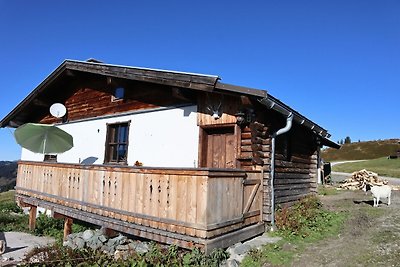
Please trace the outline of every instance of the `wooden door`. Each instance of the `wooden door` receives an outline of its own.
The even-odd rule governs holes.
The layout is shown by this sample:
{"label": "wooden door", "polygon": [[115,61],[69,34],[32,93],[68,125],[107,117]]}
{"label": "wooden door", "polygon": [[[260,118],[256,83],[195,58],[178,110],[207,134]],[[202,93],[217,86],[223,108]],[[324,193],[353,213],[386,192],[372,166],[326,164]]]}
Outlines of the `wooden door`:
{"label": "wooden door", "polygon": [[219,127],[203,128],[202,131],[200,155],[200,167],[217,168],[236,168],[236,157],[237,145],[235,131],[235,126],[226,126],[224,127]]}

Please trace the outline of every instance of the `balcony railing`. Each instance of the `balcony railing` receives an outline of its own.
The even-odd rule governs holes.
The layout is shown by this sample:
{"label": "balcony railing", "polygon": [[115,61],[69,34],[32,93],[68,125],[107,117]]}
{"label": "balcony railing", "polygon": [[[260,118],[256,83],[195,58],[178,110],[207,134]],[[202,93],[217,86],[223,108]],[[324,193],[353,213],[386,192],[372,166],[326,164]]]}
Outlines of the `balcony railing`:
{"label": "balcony railing", "polygon": [[130,227],[157,234],[167,236],[172,233],[191,238],[186,240],[196,243],[203,243],[196,238],[204,240],[213,238],[261,222],[262,189],[261,172],[248,172],[232,169],[155,168],[97,165],[85,165],[21,161],[19,164],[16,191],[21,201],[31,204],[43,204],[59,213],[74,217],[73,214],[80,214],[79,219],[92,218],[92,213],[97,218],[106,218],[117,224],[123,221],[125,229]]}

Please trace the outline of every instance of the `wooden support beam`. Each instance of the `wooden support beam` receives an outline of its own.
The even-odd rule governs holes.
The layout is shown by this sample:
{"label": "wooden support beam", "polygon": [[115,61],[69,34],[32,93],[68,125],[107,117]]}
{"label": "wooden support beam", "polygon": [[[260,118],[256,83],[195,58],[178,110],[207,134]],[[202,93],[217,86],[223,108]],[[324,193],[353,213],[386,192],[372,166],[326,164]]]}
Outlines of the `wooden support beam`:
{"label": "wooden support beam", "polygon": [[53,218],[56,219],[62,219],[66,218],[65,215],[55,212],[54,211]]}
{"label": "wooden support beam", "polygon": [[263,223],[258,224],[246,227],[236,231],[223,235],[220,236],[211,240],[207,240],[205,243],[204,250],[206,254],[210,254],[211,251],[216,248],[227,247],[240,241],[245,239],[246,237],[251,236],[253,237],[261,234],[265,232],[265,227]]}
{"label": "wooden support beam", "polygon": [[37,207],[35,206],[30,206],[29,217],[29,230],[33,231],[35,229],[36,223],[36,219]]}
{"label": "wooden support beam", "polygon": [[66,217],[64,223],[64,241],[66,240],[68,235],[72,233],[72,229],[73,219],[68,217]]}

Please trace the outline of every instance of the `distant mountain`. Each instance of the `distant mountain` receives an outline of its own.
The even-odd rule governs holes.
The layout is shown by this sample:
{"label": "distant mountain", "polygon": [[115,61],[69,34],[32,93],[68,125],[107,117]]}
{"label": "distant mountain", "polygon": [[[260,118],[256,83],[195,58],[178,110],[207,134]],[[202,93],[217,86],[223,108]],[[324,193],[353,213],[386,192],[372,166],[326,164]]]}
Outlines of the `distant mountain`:
{"label": "distant mountain", "polygon": [[400,149],[400,139],[386,139],[388,140],[383,140],[360,142],[356,142],[348,144],[344,144],[339,150],[330,148],[322,150],[322,158],[326,161],[332,161],[353,160],[374,159],[383,157],[387,157],[390,155],[395,155]]}
{"label": "distant mountain", "polygon": [[15,161],[0,161],[0,192],[8,191],[9,190],[14,188],[16,183],[17,171],[17,162]]}

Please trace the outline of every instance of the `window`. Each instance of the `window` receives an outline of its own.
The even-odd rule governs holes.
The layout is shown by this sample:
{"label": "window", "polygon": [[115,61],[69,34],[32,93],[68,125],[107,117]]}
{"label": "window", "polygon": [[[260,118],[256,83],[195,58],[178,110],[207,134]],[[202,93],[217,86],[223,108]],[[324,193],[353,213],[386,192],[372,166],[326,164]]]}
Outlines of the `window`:
{"label": "window", "polygon": [[123,100],[124,97],[124,93],[125,91],[123,87],[119,87],[115,89],[114,94],[113,96],[112,94],[112,98],[111,101],[113,102],[121,100]]}
{"label": "window", "polygon": [[286,133],[277,137],[276,142],[276,153],[281,154],[287,162],[291,160],[292,152],[292,137],[291,139],[292,133],[290,132],[288,133]]}
{"label": "window", "polygon": [[57,162],[57,155],[55,155],[45,154],[44,157],[44,161],[47,162]]}
{"label": "window", "polygon": [[107,136],[106,140],[105,163],[127,164],[128,139],[129,130],[129,126],[130,122],[125,122],[123,123],[107,124]]}

